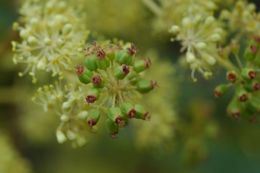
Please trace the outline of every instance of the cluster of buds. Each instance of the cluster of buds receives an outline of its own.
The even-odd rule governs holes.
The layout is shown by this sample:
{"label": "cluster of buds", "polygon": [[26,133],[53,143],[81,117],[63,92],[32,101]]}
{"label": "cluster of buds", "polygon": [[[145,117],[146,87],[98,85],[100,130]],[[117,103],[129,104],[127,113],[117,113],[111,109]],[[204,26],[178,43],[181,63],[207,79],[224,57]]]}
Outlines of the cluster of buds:
{"label": "cluster of buds", "polygon": [[233,118],[237,119],[242,116],[246,118],[252,122],[257,122],[257,116],[260,112],[260,79],[259,75],[260,57],[260,37],[255,37],[253,41],[250,43],[249,47],[245,50],[244,57],[245,64],[243,68],[242,65],[239,70],[232,70],[227,72],[227,79],[229,83],[217,86],[214,93],[216,97],[222,96],[227,90],[233,86],[235,88],[235,92],[234,96],[232,100],[228,106],[228,112]]}
{"label": "cluster of buds", "polygon": [[85,99],[86,104],[90,107],[87,118],[88,125],[92,128],[97,124],[101,116],[105,115],[107,120],[107,124],[110,134],[114,137],[119,132],[119,128],[127,126],[129,119],[133,118],[146,120],[150,118],[150,115],[141,104],[137,104],[136,101],[141,95],[147,93],[155,88],[157,82],[148,80],[143,78],[144,72],[151,66],[151,62],[149,58],[139,59],[136,56],[137,48],[132,44],[123,45],[119,44],[106,43],[100,44],[95,42],[95,43],[88,45],[84,52],[86,56],[84,65],[78,65],[76,68],[76,72],[80,81],[88,87]]}

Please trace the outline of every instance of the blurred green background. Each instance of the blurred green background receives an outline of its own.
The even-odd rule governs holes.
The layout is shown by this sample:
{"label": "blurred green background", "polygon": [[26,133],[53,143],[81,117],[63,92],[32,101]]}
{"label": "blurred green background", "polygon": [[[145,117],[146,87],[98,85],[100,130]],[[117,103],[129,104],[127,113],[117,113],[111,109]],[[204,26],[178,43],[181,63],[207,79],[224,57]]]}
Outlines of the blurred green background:
{"label": "blurred green background", "polygon": [[[17,74],[20,68],[13,65],[10,41],[18,39],[17,33],[12,30],[12,23],[18,18],[18,3],[13,0],[0,0],[0,134],[7,137],[12,150],[17,153],[19,157],[26,161],[28,172],[43,173],[84,173],[88,172],[95,173],[110,172],[117,173],[147,173],[161,173],[165,172],[182,173],[229,173],[233,172],[240,173],[260,173],[260,127],[249,123],[237,122],[226,116],[225,106],[230,98],[227,94],[223,100],[215,100],[212,93],[213,87],[223,79],[223,72],[219,69],[216,76],[210,81],[201,80],[197,83],[192,83],[188,78],[190,73],[175,65],[178,53],[178,45],[171,43],[166,35],[161,36],[152,32],[149,24],[153,16],[148,11],[143,14],[141,23],[137,20],[131,22],[139,22],[139,25],[133,25],[129,23],[118,33],[118,27],[99,28],[99,24],[91,23],[100,18],[101,22],[106,19],[104,6],[95,6],[89,0],[89,8],[104,10],[104,14],[90,11],[89,25],[90,29],[109,38],[117,37],[134,42],[141,50],[156,49],[159,55],[172,62],[172,68],[176,68],[177,75],[182,77],[173,76],[178,81],[172,85],[178,85],[178,98],[175,106],[181,120],[187,122],[184,127],[187,132],[178,134],[171,144],[150,148],[139,148],[135,143],[131,128],[124,130],[118,139],[114,140],[105,135],[99,135],[95,141],[90,141],[85,147],[73,149],[69,144],[61,145],[57,144],[55,136],[55,129],[58,123],[58,117],[45,115],[39,108],[29,100],[34,90],[29,77],[19,78]],[[218,129],[217,135],[212,138],[204,137],[199,130],[199,135],[193,136],[192,132],[197,127],[191,119],[192,115],[200,117],[201,115],[210,114],[210,118],[206,118],[204,123],[210,123],[214,121]],[[11,154],[3,149],[0,143],[0,167],[7,163],[1,161],[4,156]],[[10,172],[19,172],[17,165],[20,161],[14,162],[11,158],[9,164],[18,169],[10,170]],[[194,141],[198,141],[198,148],[194,147],[191,151],[185,147]],[[184,159],[187,154],[195,157],[190,162]],[[110,11],[118,11],[119,7],[111,5]],[[116,13],[118,21],[125,16],[120,14]],[[254,1],[259,8],[259,0]],[[205,113],[200,109],[210,109]],[[194,156],[201,153],[203,157]],[[105,0],[108,5],[110,0]],[[137,0],[133,3],[141,3]],[[128,28],[130,32],[124,30]],[[93,15],[98,14],[103,16]]]}

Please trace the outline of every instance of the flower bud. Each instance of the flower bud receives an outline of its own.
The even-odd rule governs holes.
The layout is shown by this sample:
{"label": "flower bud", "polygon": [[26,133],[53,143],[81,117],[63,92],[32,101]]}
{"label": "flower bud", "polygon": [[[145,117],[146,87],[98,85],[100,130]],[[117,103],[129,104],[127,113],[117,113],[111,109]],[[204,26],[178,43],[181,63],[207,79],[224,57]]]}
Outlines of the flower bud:
{"label": "flower bud", "polygon": [[236,72],[232,71],[227,72],[227,73],[226,77],[227,75],[227,80],[233,83],[235,83],[237,79],[237,75]]}
{"label": "flower bud", "polygon": [[257,48],[258,49],[256,45],[252,45],[248,48],[247,49],[245,53],[245,56],[247,60],[251,61],[255,59],[257,54],[257,50],[258,52]]}
{"label": "flower bud", "polygon": [[99,49],[98,51],[97,49],[96,55],[99,60],[100,58],[100,60],[105,58],[106,56],[106,54],[104,50],[103,49]]}
{"label": "flower bud", "polygon": [[99,120],[100,116],[100,112],[99,111],[95,109],[96,110],[93,110],[89,111],[88,115],[87,120],[88,125],[91,127],[95,126]]}
{"label": "flower bud", "polygon": [[225,84],[220,84],[222,85],[219,85],[215,88],[214,93],[215,98],[216,97],[220,97],[221,96],[229,89],[229,85]]}
{"label": "flower bud", "polygon": [[127,51],[123,50],[118,52],[117,52],[115,56],[116,60],[119,64],[126,64],[128,65],[132,63],[132,58],[134,58],[130,55],[129,54]]}
{"label": "flower bud", "polygon": [[121,113],[121,109],[117,107],[112,107],[114,108],[110,108],[108,112],[108,117],[115,123],[120,127],[122,127],[126,125],[126,122],[122,112]]}
{"label": "flower bud", "polygon": [[238,93],[238,98],[239,96],[238,100],[241,102],[246,102],[248,100],[248,96],[249,97],[247,92],[243,90],[240,90]]}
{"label": "flower bud", "polygon": [[31,45],[36,45],[37,43],[37,39],[33,36],[29,36],[28,39],[28,43]]}
{"label": "flower bud", "polygon": [[98,99],[99,95],[99,90],[95,88],[93,88],[89,90],[88,93],[87,97],[85,98],[86,102],[90,104],[91,103],[93,103]]}
{"label": "flower bud", "polygon": [[103,87],[103,83],[102,79],[100,75],[94,75],[91,80],[94,87],[99,88]]}
{"label": "flower bud", "polygon": [[149,112],[145,111],[145,110],[142,105],[137,104],[137,106],[136,104],[134,108],[136,112],[136,118],[138,119],[149,120],[150,118]]}
{"label": "flower bud", "polygon": [[229,103],[227,110],[230,115],[235,119],[239,119],[240,118],[241,112],[238,102],[234,99]]}
{"label": "flower bud", "polygon": [[86,69],[84,69],[84,67],[80,65],[78,67],[77,65],[76,72],[80,81],[85,84],[88,84],[91,80],[92,74],[93,76],[92,72]]}
{"label": "flower bud", "polygon": [[132,82],[130,83],[134,85],[138,82],[139,77],[138,73],[134,71],[132,71],[126,76],[126,80],[127,79]]}
{"label": "flower bud", "polygon": [[243,77],[247,79],[251,79],[251,80],[256,78],[256,71],[254,69],[244,68],[242,69],[242,73],[241,73]]}
{"label": "flower bud", "polygon": [[134,64],[134,70],[139,73],[140,72],[144,71],[144,70],[149,68],[151,65],[151,60],[148,58],[147,58],[143,60],[137,60]]}
{"label": "flower bud", "polygon": [[195,44],[196,48],[200,49],[203,49],[207,47],[207,44],[204,42],[198,42],[197,44],[196,42],[196,46]]}
{"label": "flower bud", "polygon": [[97,69],[97,57],[94,55],[87,57],[85,61],[85,66],[88,70],[93,71]]}
{"label": "flower bud", "polygon": [[174,25],[170,28],[169,32],[175,35],[179,33],[180,29],[179,26],[175,25]]}
{"label": "flower bud", "polygon": [[191,52],[187,52],[186,57],[186,61],[189,63],[193,63],[196,59],[195,55]]}
{"label": "flower bud", "polygon": [[64,35],[68,35],[72,30],[72,25],[71,24],[67,24],[63,27],[62,31]]}
{"label": "flower bud", "polygon": [[252,86],[252,87],[254,91],[259,91],[260,89],[260,83],[254,82]]}
{"label": "flower bud", "polygon": [[213,42],[217,42],[221,40],[221,38],[220,34],[216,33],[212,35],[211,34],[210,38]]}
{"label": "flower bud", "polygon": [[119,126],[109,119],[106,120],[106,121],[109,132],[112,138],[115,138],[119,131]]}
{"label": "flower bud", "polygon": [[134,44],[132,44],[130,45],[132,46],[127,49],[128,50],[128,54],[131,56],[134,56],[136,54],[137,50]]}
{"label": "flower bud", "polygon": [[127,117],[132,118],[136,117],[136,111],[134,107],[131,103],[124,103],[121,107],[122,112],[127,116]]}
{"label": "flower bud", "polygon": [[105,57],[104,59],[98,59],[97,62],[97,67],[100,69],[105,69],[109,67],[109,59],[108,61]]}
{"label": "flower bud", "polygon": [[137,85],[137,90],[142,93],[147,93],[153,89],[154,89],[154,87],[158,84],[154,81],[151,81],[143,79],[139,80],[141,81],[138,81],[136,85]]}
{"label": "flower bud", "polygon": [[115,68],[114,72],[114,76],[118,79],[122,79],[126,77],[129,73],[129,66],[128,66],[124,64],[122,66]]}
{"label": "flower bud", "polygon": [[60,142],[60,144],[64,143],[67,139],[66,135],[59,129],[56,131],[56,137],[59,144]]}

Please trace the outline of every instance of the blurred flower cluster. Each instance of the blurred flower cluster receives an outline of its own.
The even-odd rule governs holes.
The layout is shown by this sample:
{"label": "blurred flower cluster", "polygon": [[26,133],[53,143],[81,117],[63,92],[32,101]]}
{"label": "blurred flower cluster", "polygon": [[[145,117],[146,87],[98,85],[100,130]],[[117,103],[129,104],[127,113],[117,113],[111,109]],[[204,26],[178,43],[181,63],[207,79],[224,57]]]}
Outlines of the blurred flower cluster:
{"label": "blurred flower cluster", "polygon": [[[88,170],[105,169],[106,165],[118,167],[111,172],[122,172],[135,164],[142,167],[134,172],[157,172],[156,168],[162,166],[150,162],[150,153],[154,153],[158,157],[157,151],[165,150],[174,156],[168,162],[181,163],[180,172],[189,172],[188,169],[209,158],[210,145],[220,145],[214,141],[226,138],[235,139],[235,144],[251,146],[247,140],[252,134],[256,139],[258,131],[252,127],[236,125],[222,114],[227,113],[236,119],[245,119],[254,123],[259,122],[260,101],[259,60],[259,46],[260,16],[256,5],[245,0],[171,0],[20,0],[18,4],[19,14],[5,40],[0,43],[0,115],[11,115],[0,117],[0,126],[10,131],[14,146],[7,139],[5,134],[0,134],[0,146],[9,158],[0,156],[0,172],[13,173],[11,164],[17,165],[16,172],[30,172],[27,163],[16,154],[21,150],[21,154],[28,156],[34,164],[46,165],[31,156],[31,152],[37,153],[39,147],[45,147],[56,152],[48,152],[50,158],[56,153],[69,154],[62,146],[55,147],[55,132],[58,143],[71,142],[73,146],[81,146],[89,142],[88,147],[104,154],[100,160],[96,151],[87,156]],[[190,68],[192,81],[187,80],[183,64]],[[70,158],[62,155],[53,158],[55,164]],[[69,165],[62,164],[61,168],[62,172],[70,172]],[[224,97],[213,100],[212,89],[218,84],[214,92],[215,96],[219,97],[227,93]],[[77,150],[73,150],[85,164],[86,154],[78,155]],[[130,148],[133,144],[143,152],[138,152]],[[147,163],[152,165],[151,171],[144,168]],[[209,80],[198,80],[198,74]],[[118,135],[117,142],[106,136],[114,138]],[[16,146],[22,143],[22,147],[17,150]],[[101,160],[105,167],[99,167]],[[55,165],[53,170],[61,169]],[[12,46],[13,55],[10,49],[8,45]],[[16,77],[17,73],[24,78]],[[105,154],[113,154],[107,158]],[[14,64],[10,60],[12,55]],[[73,168],[74,173],[78,169]]]}

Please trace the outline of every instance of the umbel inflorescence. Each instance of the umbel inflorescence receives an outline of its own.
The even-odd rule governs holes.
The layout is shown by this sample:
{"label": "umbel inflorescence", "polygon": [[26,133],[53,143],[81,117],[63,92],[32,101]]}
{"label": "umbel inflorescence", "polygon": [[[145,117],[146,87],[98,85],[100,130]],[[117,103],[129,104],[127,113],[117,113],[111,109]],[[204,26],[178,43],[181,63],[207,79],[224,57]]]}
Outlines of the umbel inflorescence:
{"label": "umbel inflorescence", "polygon": [[84,17],[76,7],[70,4],[70,1],[48,0],[50,1],[42,0],[29,0],[24,2],[20,11],[21,15],[20,22],[14,24],[14,29],[18,31],[21,41],[19,42],[14,41],[12,43],[15,54],[13,59],[15,64],[20,63],[27,65],[25,71],[18,74],[21,76],[28,73],[32,76],[34,82],[36,82],[36,74],[38,70],[50,72],[54,76],[58,76],[63,77],[65,71],[72,70],[73,68],[73,61],[78,55],[78,49],[83,45],[87,35],[87,31],[84,25],[80,25],[80,21],[84,19]]}
{"label": "umbel inflorescence", "polygon": [[134,118],[146,120],[150,118],[150,113],[143,107],[141,103],[137,103],[138,99],[140,99],[142,95],[152,90],[157,84],[155,81],[145,79],[142,74],[150,67],[151,63],[150,58],[140,59],[136,56],[136,47],[132,44],[128,44],[124,45],[107,43],[99,44],[97,42],[88,45],[85,50],[85,55],[86,55],[84,64],[79,65],[75,68],[80,81],[89,89],[86,94],[85,101],[89,108],[89,115],[87,118],[87,123],[91,128],[97,124],[103,114],[106,118],[106,122],[111,135],[114,136],[118,133],[120,127],[123,127],[127,125],[130,119]]}
{"label": "umbel inflorescence", "polygon": [[260,80],[259,76],[260,72],[259,70],[260,64],[260,37],[256,36],[249,42],[248,46],[242,53],[242,58],[238,58],[239,47],[236,47],[233,53],[236,59],[237,64],[231,64],[226,77],[229,83],[225,84],[221,84],[217,86],[214,93],[216,97],[220,97],[225,93],[231,88],[234,88],[234,95],[228,106],[227,111],[233,118],[238,119],[242,118],[248,120],[252,122],[257,122],[259,119],[258,115],[260,111],[260,101],[259,97],[260,85]]}

